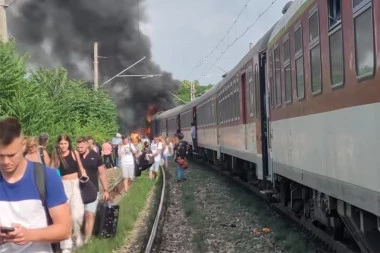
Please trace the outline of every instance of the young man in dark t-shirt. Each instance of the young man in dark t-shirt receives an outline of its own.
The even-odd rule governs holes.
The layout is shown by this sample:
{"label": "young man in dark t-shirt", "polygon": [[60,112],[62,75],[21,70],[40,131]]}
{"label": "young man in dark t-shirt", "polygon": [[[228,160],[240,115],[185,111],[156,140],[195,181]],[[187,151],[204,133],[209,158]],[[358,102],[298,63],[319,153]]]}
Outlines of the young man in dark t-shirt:
{"label": "young man in dark t-shirt", "polygon": [[[102,159],[100,155],[94,151],[89,149],[89,146],[86,137],[79,137],[77,140],[77,149],[80,155],[82,164],[88,176],[91,181],[96,186],[99,196],[99,178],[103,188],[103,199],[107,201],[109,197],[108,188],[108,183],[106,174]],[[95,215],[98,202],[98,199],[93,202],[85,205],[84,229],[85,233],[85,243],[89,240],[92,234],[95,220]]]}

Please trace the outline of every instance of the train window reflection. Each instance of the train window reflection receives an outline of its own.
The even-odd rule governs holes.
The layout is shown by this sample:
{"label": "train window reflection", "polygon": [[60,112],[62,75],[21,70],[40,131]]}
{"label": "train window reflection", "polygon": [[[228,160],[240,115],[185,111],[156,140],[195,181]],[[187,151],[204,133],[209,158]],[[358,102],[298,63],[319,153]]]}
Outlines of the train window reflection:
{"label": "train window reflection", "polygon": [[288,38],[283,44],[284,60],[284,66],[285,86],[285,100],[287,103],[291,102],[291,85],[292,87],[291,80],[291,76],[290,57],[290,43]]}
{"label": "train window reflection", "polygon": [[359,78],[373,75],[374,71],[374,55],[373,32],[372,7],[371,6],[355,17],[354,21],[355,33],[356,69],[357,75]]}
{"label": "train window reflection", "polygon": [[300,98],[304,98],[304,93],[305,95],[304,88],[304,67],[303,58],[301,55],[296,61],[296,75],[297,93],[297,97]]}
{"label": "train window reflection", "polygon": [[330,63],[331,83],[334,87],[335,86],[343,84],[344,74],[343,48],[342,35],[342,30],[340,27],[339,29],[332,34],[331,34],[329,38],[330,52]]}
{"label": "train window reflection", "polygon": [[301,26],[297,28],[294,33],[295,47],[295,52],[297,53],[301,51],[302,51],[303,44],[302,35],[302,28]]}
{"label": "train window reflection", "polygon": [[281,104],[281,69],[280,58],[279,47],[277,47],[274,52],[274,57],[275,77],[275,81],[276,99],[276,106],[282,105]]}
{"label": "train window reflection", "polygon": [[321,67],[320,50],[320,46],[319,44],[310,50],[311,64],[311,73],[312,91],[313,93],[322,91],[321,90]]}
{"label": "train window reflection", "polygon": [[319,21],[318,12],[317,10],[310,16],[309,21],[309,37],[310,35],[309,41],[312,42],[317,39],[319,38]]}
{"label": "train window reflection", "polygon": [[254,89],[253,74],[252,67],[249,67],[248,74],[248,78],[249,96],[249,109],[250,117],[253,117],[254,109],[254,91],[255,93]]}

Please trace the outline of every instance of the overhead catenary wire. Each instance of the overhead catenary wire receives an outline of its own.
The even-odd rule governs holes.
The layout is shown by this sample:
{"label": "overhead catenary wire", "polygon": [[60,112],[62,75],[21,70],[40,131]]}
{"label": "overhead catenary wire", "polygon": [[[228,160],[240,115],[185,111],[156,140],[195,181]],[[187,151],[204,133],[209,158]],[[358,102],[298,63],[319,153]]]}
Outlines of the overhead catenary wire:
{"label": "overhead catenary wire", "polygon": [[268,7],[261,13],[258,16],[254,21],[254,22],[247,27],[244,31],[244,32],[237,36],[235,40],[228,44],[221,53],[216,60],[208,70],[202,75],[197,79],[200,80],[204,77],[218,64],[220,60],[223,56],[228,50],[230,48],[247,33],[250,29],[256,25],[256,24],[264,14],[266,14],[271,7],[272,9],[273,5],[279,0],[272,0],[272,1]]}
{"label": "overhead catenary wire", "polygon": [[237,16],[227,31],[222,38],[212,50],[205,56],[201,58],[188,74],[187,74],[185,79],[190,75],[207,60],[222,44],[228,36],[230,33],[233,27],[234,27],[248,5],[251,0],[247,0]]}

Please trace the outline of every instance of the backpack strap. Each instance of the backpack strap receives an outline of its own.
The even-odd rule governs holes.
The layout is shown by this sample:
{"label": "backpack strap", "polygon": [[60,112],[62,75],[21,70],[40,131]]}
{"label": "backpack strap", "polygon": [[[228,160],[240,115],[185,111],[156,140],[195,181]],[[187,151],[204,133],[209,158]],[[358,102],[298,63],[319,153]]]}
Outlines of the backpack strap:
{"label": "backpack strap", "polygon": [[44,154],[44,148],[40,147],[39,149],[40,155],[41,160],[44,165],[47,163],[45,163]]}
{"label": "backpack strap", "polygon": [[46,213],[46,214],[48,225],[51,225],[52,223],[52,219],[51,219],[47,205],[46,196],[46,180],[45,165],[44,165],[40,163],[34,162],[34,174],[36,186],[39,193],[42,204]]}
{"label": "backpack strap", "polygon": [[34,174],[36,186],[40,196],[40,198],[45,209],[47,209],[46,202],[46,183],[45,185],[46,178],[45,171],[45,167],[44,165],[40,163],[34,162]]}
{"label": "backpack strap", "polygon": [[[44,165],[40,163],[34,162],[34,177],[37,189],[39,193],[41,201],[45,211],[48,225],[49,225],[53,224],[52,219],[49,213],[46,200],[46,180],[45,165]],[[51,243],[51,245],[53,252],[59,252],[59,243]]]}

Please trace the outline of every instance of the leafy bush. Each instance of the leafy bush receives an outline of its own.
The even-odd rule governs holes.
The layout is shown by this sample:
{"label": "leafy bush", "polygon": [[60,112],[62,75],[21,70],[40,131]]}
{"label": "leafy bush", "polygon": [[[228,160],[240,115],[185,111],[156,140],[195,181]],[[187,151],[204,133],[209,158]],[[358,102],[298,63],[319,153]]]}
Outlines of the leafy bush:
{"label": "leafy bush", "polygon": [[51,142],[55,141],[56,136],[63,133],[69,134],[73,139],[78,136],[83,135],[92,135],[97,141],[101,142],[112,137],[118,129],[116,106],[106,93],[102,90],[96,91],[90,88],[84,81],[69,79],[67,71],[63,68],[55,69],[40,69],[31,73],[27,73],[26,62],[27,57],[18,55],[13,42],[0,43],[0,115],[7,116],[14,116],[18,118],[22,124],[25,134],[38,136],[42,132],[47,132],[51,137]]}

